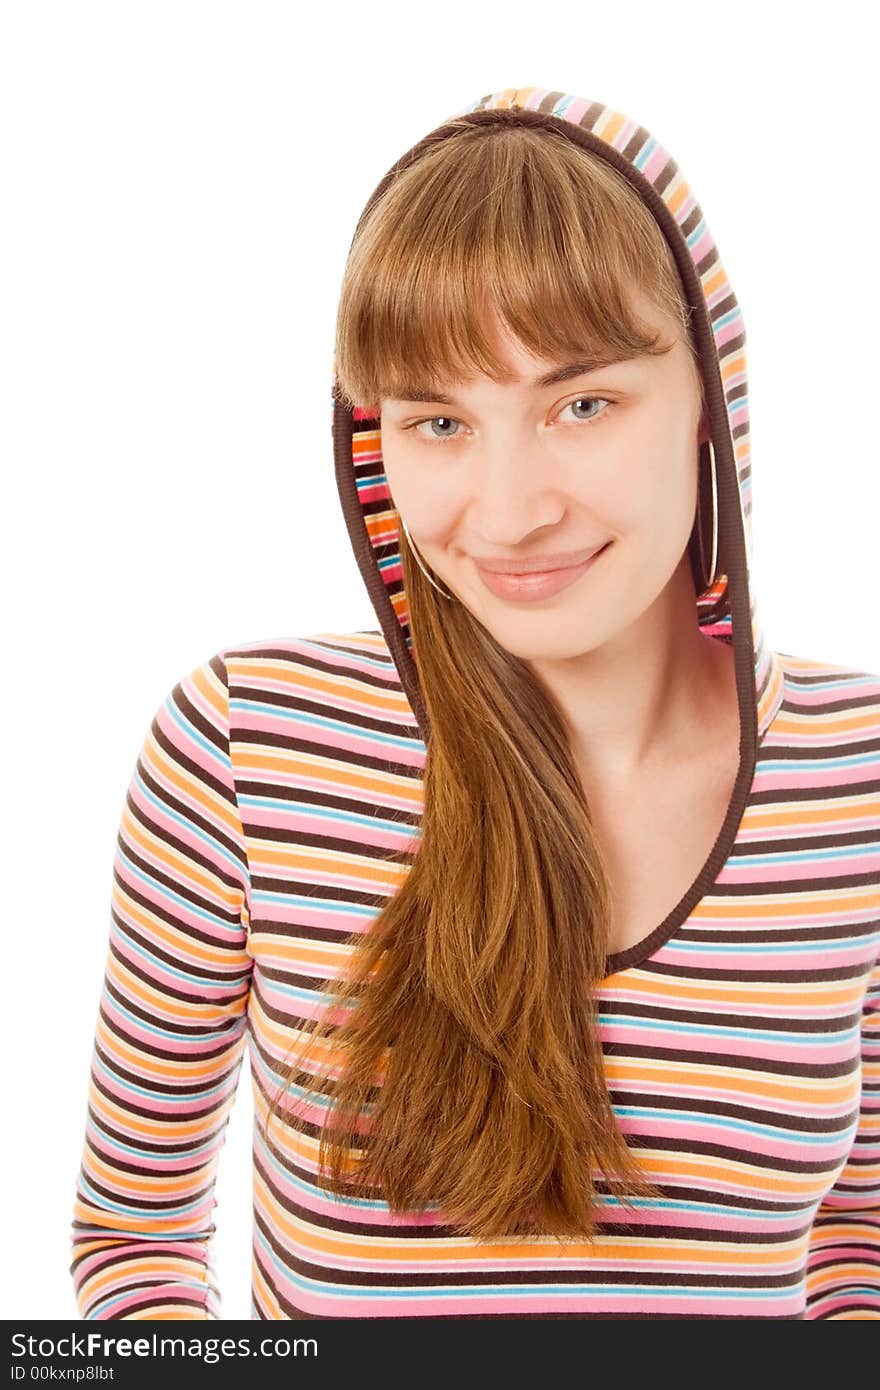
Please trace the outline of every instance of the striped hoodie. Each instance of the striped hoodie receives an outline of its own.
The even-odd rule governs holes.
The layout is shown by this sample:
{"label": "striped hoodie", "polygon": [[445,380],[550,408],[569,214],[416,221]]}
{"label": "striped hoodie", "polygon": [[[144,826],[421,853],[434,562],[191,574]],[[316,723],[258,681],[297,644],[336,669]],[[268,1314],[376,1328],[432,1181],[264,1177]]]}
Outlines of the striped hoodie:
{"label": "striped hoodie", "polygon": [[[605,159],[637,189],[670,243],[693,312],[716,458],[722,575],[696,602],[703,631],[733,646],[741,724],[741,765],[723,826],[706,862],[673,911],[638,945],[610,956],[596,998],[609,1087],[619,1124],[663,1194],[626,1212],[599,1188],[599,1243],[560,1247],[549,1237],[465,1239],[434,1210],[395,1216],[382,1201],[328,1196],[316,1179],[319,1123],[265,1124],[299,1028],[319,1014],[327,983],[344,972],[351,946],[402,882],[417,850],[428,728],[412,651],[395,513],[383,471],[379,422],[330,395],[335,468],[348,534],[379,623],[377,629],[255,641],[220,650],[185,674],[158,707],[139,754],[121,813],[113,875],[108,950],[93,1047],[83,1153],[76,1185],[70,1272],[83,1319],[218,1319],[221,1304],[212,1257],[215,1175],[246,1049],[254,1095],[252,1318],[399,1317],[878,1319],[880,1306],[880,676],[771,649],[762,630],[752,589],[751,468],[743,317],[700,207],[670,154],[636,120],[585,97],[532,87],[494,92],[453,114],[477,123],[505,119],[555,130]],[[417,158],[441,126],[405,156]]]}

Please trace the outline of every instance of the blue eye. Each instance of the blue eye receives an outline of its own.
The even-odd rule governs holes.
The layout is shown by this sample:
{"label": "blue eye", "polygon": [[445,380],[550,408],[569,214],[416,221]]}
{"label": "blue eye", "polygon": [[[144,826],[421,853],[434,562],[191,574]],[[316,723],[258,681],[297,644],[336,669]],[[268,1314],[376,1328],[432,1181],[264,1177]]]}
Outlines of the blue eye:
{"label": "blue eye", "polygon": [[[456,420],[452,417],[438,416],[414,422],[409,428],[418,432],[420,426],[424,424],[432,425],[437,422],[459,425],[461,422]],[[444,434],[438,435],[434,434],[433,439],[441,441],[455,437],[454,435]]]}
{"label": "blue eye", "polygon": [[[563,409],[563,410],[580,405],[583,401],[593,405],[598,404],[611,404],[606,398],[586,396],[581,396],[570,402]],[[588,422],[604,412],[599,411],[587,416],[577,416],[581,421]]]}

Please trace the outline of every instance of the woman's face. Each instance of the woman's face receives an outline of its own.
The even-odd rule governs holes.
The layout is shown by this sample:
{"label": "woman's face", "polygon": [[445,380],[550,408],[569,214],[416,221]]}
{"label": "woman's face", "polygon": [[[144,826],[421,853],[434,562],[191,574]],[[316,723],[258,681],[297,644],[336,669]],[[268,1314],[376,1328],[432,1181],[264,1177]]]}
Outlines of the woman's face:
{"label": "woman's face", "polygon": [[[698,372],[678,326],[641,296],[634,301],[642,318],[661,330],[672,350],[575,373],[565,380],[541,384],[537,379],[567,364],[535,358],[497,324],[513,380],[501,385],[482,375],[465,382],[429,385],[444,394],[412,400],[382,399],[381,418],[383,459],[394,504],[433,578],[470,609],[503,647],[524,659],[565,658],[597,646],[630,625],[655,602],[680,565],[689,564],[686,549],[696,510],[698,443],[706,437]],[[562,589],[535,597],[498,594],[482,576],[477,561],[523,562],[587,552],[606,547]]]}

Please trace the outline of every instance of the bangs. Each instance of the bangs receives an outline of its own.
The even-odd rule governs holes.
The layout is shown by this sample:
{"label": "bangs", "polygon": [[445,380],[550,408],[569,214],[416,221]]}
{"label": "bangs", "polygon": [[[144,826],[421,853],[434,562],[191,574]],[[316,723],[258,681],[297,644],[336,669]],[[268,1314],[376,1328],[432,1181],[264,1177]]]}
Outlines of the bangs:
{"label": "bangs", "polygon": [[[483,374],[501,384],[510,379],[500,327],[536,356],[558,363],[570,359],[595,361],[596,365],[670,350],[677,334],[689,340],[689,312],[673,257],[656,222],[635,191],[602,160],[551,134],[525,130],[481,130],[467,125],[398,174],[361,223],[349,254],[339,306],[334,361],[334,391],[350,408],[359,407],[377,416],[382,398],[416,399]],[[631,299],[640,289],[673,320],[666,335],[638,317]]]}

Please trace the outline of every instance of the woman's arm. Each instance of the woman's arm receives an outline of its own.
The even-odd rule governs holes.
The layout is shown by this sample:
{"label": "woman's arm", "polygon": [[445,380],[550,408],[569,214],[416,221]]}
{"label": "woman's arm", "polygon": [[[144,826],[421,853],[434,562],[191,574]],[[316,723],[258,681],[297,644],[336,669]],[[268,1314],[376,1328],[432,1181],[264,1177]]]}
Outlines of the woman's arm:
{"label": "woman's arm", "polygon": [[83,1156],[76,1188],[70,1269],[80,1316],[88,1319],[219,1318],[219,1299],[210,1252],[216,1171],[244,1055],[252,961],[247,951],[250,908],[248,866],[230,759],[228,689],[225,664],[219,654],[199,666],[175,686],[156,712],[138,758],[121,816],[114,866],[108,953],[93,1048]]}
{"label": "woman's arm", "polygon": [[807,1319],[880,1319],[880,960],[870,979],[864,1005],[862,1031],[862,1095],[859,1125],[846,1166],[814,1217],[807,1269]]}

